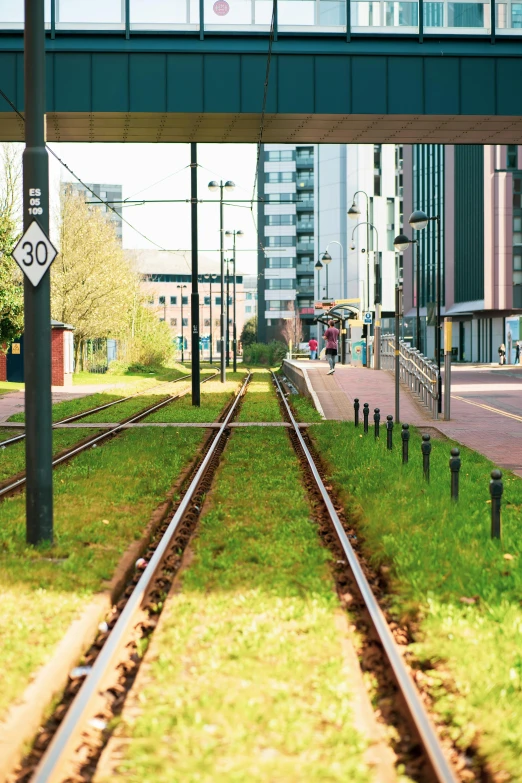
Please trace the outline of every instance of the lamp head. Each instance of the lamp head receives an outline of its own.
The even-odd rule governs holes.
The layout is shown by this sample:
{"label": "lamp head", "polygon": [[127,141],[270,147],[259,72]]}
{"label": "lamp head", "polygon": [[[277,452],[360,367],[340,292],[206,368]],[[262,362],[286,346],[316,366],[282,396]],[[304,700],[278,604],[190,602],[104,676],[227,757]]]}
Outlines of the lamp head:
{"label": "lamp head", "polygon": [[349,217],[350,218],[354,220],[358,218],[361,215],[360,211],[354,199],[351,207],[349,209],[347,213]]}
{"label": "lamp head", "polygon": [[325,264],[329,264],[332,260],[332,258],[328,251],[325,251],[325,252],[321,258],[321,262],[322,260]]}
{"label": "lamp head", "polygon": [[395,237],[394,242],[394,247],[398,252],[402,252],[407,249],[412,242],[404,233],[402,233]]}
{"label": "lamp head", "polygon": [[322,269],[323,267],[323,265],[320,260],[318,260],[315,265],[315,268],[318,269]]}
{"label": "lamp head", "polygon": [[208,183],[208,189],[213,192],[215,192],[219,190],[219,183],[216,181],[212,181]]}
{"label": "lamp head", "polygon": [[409,219],[409,224],[412,228],[417,230],[421,230],[425,229],[428,224],[429,220],[428,216],[421,210],[417,210],[412,213]]}
{"label": "lamp head", "polygon": [[226,232],[225,230],[225,235],[228,236],[232,236],[233,234],[233,232],[228,230]]}
{"label": "lamp head", "polygon": [[352,251],[356,249],[356,246],[354,242],[353,241],[350,245],[350,250],[352,250]]}
{"label": "lamp head", "polygon": [[241,230],[239,230],[236,232],[237,236],[244,236],[244,232]]}
{"label": "lamp head", "polygon": [[233,182],[229,180],[225,182],[225,190],[229,191],[233,191],[235,188],[235,183],[233,183]]}

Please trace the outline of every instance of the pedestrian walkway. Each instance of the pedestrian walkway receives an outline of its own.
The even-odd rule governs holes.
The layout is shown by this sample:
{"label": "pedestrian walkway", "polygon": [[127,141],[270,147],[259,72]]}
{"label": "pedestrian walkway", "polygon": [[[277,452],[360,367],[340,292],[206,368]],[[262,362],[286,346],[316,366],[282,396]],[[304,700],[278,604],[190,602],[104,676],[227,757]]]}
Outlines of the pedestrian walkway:
{"label": "pedestrian walkway", "polygon": [[[0,423],[6,422],[11,416],[24,410],[24,391],[7,392],[6,394],[0,396]],[[85,396],[95,393],[96,387],[88,387],[88,391],[78,391],[76,387],[69,387],[66,392],[60,387],[59,391],[53,389],[52,394],[52,400],[53,404]]]}
{"label": "pedestrian walkway", "polygon": [[[522,418],[470,400],[465,400],[457,395],[451,397],[451,420],[433,420],[430,413],[420,405],[410,392],[401,385],[400,394],[400,420],[427,430],[435,430],[481,453],[501,468],[508,469],[522,477]],[[310,383],[319,400],[326,419],[353,420],[354,413],[353,404],[356,397],[360,402],[362,419],[362,407],[365,402],[369,403],[372,421],[375,407],[380,409],[381,421],[385,421],[388,414],[395,415],[395,386],[394,377],[390,372],[338,365],[334,375],[327,376],[328,365],[324,362],[292,362],[293,366],[307,372]]]}

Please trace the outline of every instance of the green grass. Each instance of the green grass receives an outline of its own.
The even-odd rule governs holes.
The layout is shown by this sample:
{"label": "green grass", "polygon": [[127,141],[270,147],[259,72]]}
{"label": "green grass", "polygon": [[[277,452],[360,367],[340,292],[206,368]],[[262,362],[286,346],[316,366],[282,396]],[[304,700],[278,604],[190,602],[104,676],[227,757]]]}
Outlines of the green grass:
{"label": "green grass", "polygon": [[171,367],[151,368],[150,372],[136,373],[129,372],[117,373],[100,373],[78,372],[73,375],[73,385],[113,385],[117,384],[134,385],[144,388],[154,383],[163,382],[170,382],[190,372],[187,368],[180,363],[176,363]]}
{"label": "green grass", "polygon": [[24,433],[24,428],[4,427],[0,427],[0,443],[6,440]]}
{"label": "green grass", "polygon": [[2,639],[2,666],[0,670],[0,717],[28,684],[32,673],[50,657],[54,648],[89,597],[104,587],[111,578],[119,560],[131,541],[140,538],[152,512],[187,462],[194,454],[204,435],[201,431],[179,431],[173,428],[151,436],[149,431],[131,430],[102,447],[88,451],[55,471],[55,545],[51,548],[43,546],[36,549],[25,544],[25,494],[7,499],[0,505],[0,590],[3,598],[0,616],[0,635]]}
{"label": "green grass", "polygon": [[0,381],[0,396],[14,391],[24,390],[24,383],[17,383],[4,381]]}
{"label": "green grass", "polygon": [[[52,421],[56,422],[82,412],[122,398],[122,393],[98,393],[95,394],[69,400],[54,404],[52,410]],[[17,422],[25,422],[25,411],[11,415],[8,421]]]}
{"label": "green grass", "polygon": [[145,422],[164,422],[168,423],[175,422],[192,422],[199,423],[215,421],[240,387],[245,375],[245,371],[240,371],[235,374],[231,372],[227,374],[227,381],[224,385],[218,380],[207,381],[201,388],[201,404],[199,408],[192,406],[192,397],[190,393],[148,417]]}
{"label": "green grass", "polygon": [[376,444],[372,433],[365,437],[350,423],[328,422],[310,429],[311,435],[329,466],[329,473],[349,513],[358,521],[359,534],[374,567],[388,567],[395,616],[416,618],[420,624],[414,651],[418,658],[435,667],[425,679],[439,709],[451,726],[451,737],[464,749],[473,738],[495,771],[504,770],[512,776],[509,780],[522,781],[522,606],[522,543],[520,514],[522,507],[522,481],[506,471],[504,475],[503,534],[502,543],[490,539],[489,477],[493,464],[477,453],[460,446],[462,459],[460,502],[456,505],[449,500],[450,476],[448,461],[453,442],[434,440],[432,453],[431,484],[423,482],[419,434],[413,430],[410,442],[410,463],[403,469],[400,463],[400,435],[395,427],[395,451],[387,453],[385,432]]}
{"label": "green grass", "polygon": [[183,588],[168,604],[154,643],[156,651],[139,698],[139,716],[118,729],[119,734],[133,739],[124,742],[123,758],[111,781],[170,783],[213,783],[277,781],[288,783],[348,781],[359,783],[371,779],[363,759],[364,743],[353,727],[350,696],[335,617],[339,609],[329,569],[327,551],[320,545],[300,477],[300,471],[284,429],[247,428],[235,431],[226,449],[217,485],[193,546],[194,559],[183,579]]}
{"label": "green grass", "polygon": [[[25,441],[21,441],[0,450],[0,482],[18,473],[25,470]],[[99,432],[95,428],[89,429],[84,429],[76,430],[70,429],[53,431],[53,453],[55,454],[72,446],[83,439]],[[11,430],[12,435],[16,433]]]}
{"label": "green grass", "polygon": [[[88,415],[81,419],[82,423],[97,423],[118,422],[126,419],[138,414],[146,408],[159,403],[167,397],[167,395],[160,393],[153,395],[142,395],[118,404],[107,409]],[[173,406],[178,402],[172,402]]]}
{"label": "green grass", "polygon": [[243,403],[239,418],[239,421],[248,422],[271,422],[282,421],[282,417],[278,401],[274,392],[274,388],[271,374],[268,369],[255,369],[252,373],[252,377],[249,384],[248,392]]}

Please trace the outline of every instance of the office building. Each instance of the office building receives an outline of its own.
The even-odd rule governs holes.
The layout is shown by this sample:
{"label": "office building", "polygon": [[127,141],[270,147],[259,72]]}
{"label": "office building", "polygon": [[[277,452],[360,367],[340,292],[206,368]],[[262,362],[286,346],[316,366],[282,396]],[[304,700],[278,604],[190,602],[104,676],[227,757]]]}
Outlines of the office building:
{"label": "office building", "polygon": [[[62,183],[62,190],[66,188],[71,188],[73,192],[81,194],[84,198],[86,202],[92,202],[97,200],[90,191],[91,190],[104,202],[122,202],[122,186],[117,184],[86,183],[87,188],[79,182],[67,183]],[[90,204],[91,208],[100,209],[110,221],[114,227],[116,234],[121,244],[122,240],[122,221],[121,217],[108,207],[100,203],[98,207],[94,204]],[[121,203],[115,203],[114,207],[119,214],[121,208]]]}

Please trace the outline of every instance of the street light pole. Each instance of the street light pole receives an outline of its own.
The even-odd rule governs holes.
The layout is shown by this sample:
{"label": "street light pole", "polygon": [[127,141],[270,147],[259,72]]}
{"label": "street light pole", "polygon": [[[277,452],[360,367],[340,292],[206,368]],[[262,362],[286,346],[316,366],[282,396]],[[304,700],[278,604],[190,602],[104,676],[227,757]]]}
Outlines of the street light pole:
{"label": "street light pole", "polygon": [[[24,275],[24,358],[26,437],[26,542],[35,545],[44,541],[53,543],[52,420],[51,383],[51,324],[50,301],[50,273],[48,269],[36,287]],[[25,137],[26,145],[23,156],[24,231],[35,220],[47,236],[49,229],[49,182],[48,157],[45,145],[45,47],[44,0],[25,0],[24,66],[25,90]],[[38,199],[40,215],[36,218],[32,214],[35,193]]]}
{"label": "street light pole", "polygon": [[[380,267],[379,244],[378,232],[376,228],[373,224],[358,223],[354,228],[352,232],[352,241],[356,231],[360,226],[367,225],[367,232],[371,229],[375,231],[376,239],[376,249],[374,253],[374,294],[375,316],[374,341],[374,369],[380,370],[381,364],[381,348],[380,344],[381,334],[381,308],[382,304]],[[369,366],[369,353],[367,348],[367,366]],[[369,253],[367,259],[367,265],[369,270]]]}
{"label": "street light pole", "polygon": [[192,376],[192,406],[200,407],[200,355],[199,351],[200,335],[199,290],[198,257],[198,215],[197,192],[197,143],[191,141],[191,249],[192,259],[191,282],[192,287],[191,292],[191,354]]}
{"label": "street light pole", "polygon": [[241,230],[225,231],[228,236],[233,235],[233,314],[233,371],[237,372],[237,334],[236,311],[236,236],[243,236],[244,232]]}
{"label": "street light pole", "polygon": [[[184,340],[183,307],[183,289],[188,287],[184,284],[175,286],[180,289],[181,299],[181,336],[182,340],[181,347],[181,362],[184,363]],[[199,352],[199,347],[198,350]]]}
{"label": "street light pole", "polygon": [[230,311],[229,313],[230,305],[230,263],[231,259],[225,259],[226,265],[226,366],[229,367],[230,365]]}
{"label": "street light pole", "polygon": [[[328,244],[324,253],[321,259],[327,266],[332,259],[328,251],[331,244],[335,244],[339,246],[341,255],[340,256],[341,278],[341,298],[346,297],[345,285],[346,277],[344,267],[344,250],[343,246],[340,241],[335,240],[331,240]],[[328,265],[327,267],[327,276],[328,274]]]}
{"label": "street light pole", "polygon": [[221,368],[220,379],[222,383],[226,382],[225,332],[225,321],[224,298],[225,294],[224,279],[224,196],[224,190],[232,191],[236,186],[229,180],[224,182],[211,181],[208,186],[209,190],[221,192],[219,201],[220,205],[220,290],[221,296],[220,319],[220,366]]}

